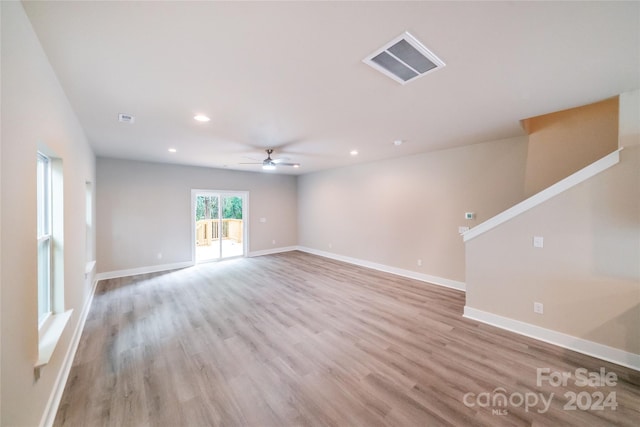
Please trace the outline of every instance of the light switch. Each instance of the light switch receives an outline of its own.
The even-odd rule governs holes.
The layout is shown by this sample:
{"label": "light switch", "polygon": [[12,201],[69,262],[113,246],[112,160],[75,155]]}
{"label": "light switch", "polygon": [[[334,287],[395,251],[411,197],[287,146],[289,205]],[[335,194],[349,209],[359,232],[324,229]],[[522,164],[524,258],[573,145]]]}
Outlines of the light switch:
{"label": "light switch", "polygon": [[533,239],[533,246],[537,248],[543,248],[544,242],[544,238],[541,236],[534,236]]}
{"label": "light switch", "polygon": [[264,217],[260,217],[262,218],[259,218],[259,222],[262,223],[266,223],[267,221],[268,220]]}

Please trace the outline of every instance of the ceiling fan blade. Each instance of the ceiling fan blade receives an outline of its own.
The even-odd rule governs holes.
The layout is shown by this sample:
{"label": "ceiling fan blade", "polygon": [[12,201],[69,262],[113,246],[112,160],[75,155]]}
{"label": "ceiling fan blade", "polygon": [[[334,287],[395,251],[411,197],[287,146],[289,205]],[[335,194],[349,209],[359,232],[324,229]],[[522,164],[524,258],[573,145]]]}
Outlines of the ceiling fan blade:
{"label": "ceiling fan blade", "polygon": [[256,161],[254,162],[262,161],[262,157],[264,156],[242,156],[242,160],[243,159],[250,161]]}
{"label": "ceiling fan blade", "polygon": [[[274,170],[276,166],[287,166],[298,167],[301,165],[298,163],[290,163],[286,162],[291,159],[287,157],[283,157],[276,159],[272,159],[271,155],[274,151],[271,149],[266,149],[267,154],[267,158],[260,162],[241,162],[237,164],[244,165],[261,165],[265,168],[269,167]],[[248,156],[244,156],[245,160],[246,159],[256,160]]]}

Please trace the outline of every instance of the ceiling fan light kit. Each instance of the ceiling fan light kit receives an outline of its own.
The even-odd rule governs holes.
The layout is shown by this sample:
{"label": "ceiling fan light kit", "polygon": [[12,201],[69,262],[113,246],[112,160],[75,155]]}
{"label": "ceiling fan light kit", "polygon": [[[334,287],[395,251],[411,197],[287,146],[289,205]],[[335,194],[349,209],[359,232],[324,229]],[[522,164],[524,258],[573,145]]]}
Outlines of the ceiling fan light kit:
{"label": "ceiling fan light kit", "polygon": [[295,168],[299,168],[301,164],[297,163],[288,163],[283,160],[285,159],[272,159],[271,154],[275,151],[272,149],[266,149],[267,156],[268,157],[261,162],[239,163],[242,164],[261,164],[263,170],[268,171],[272,171],[277,169],[277,166],[291,166]]}
{"label": "ceiling fan light kit", "polygon": [[209,122],[211,119],[207,116],[201,114],[197,114],[199,115],[194,116],[194,120],[201,122]]}

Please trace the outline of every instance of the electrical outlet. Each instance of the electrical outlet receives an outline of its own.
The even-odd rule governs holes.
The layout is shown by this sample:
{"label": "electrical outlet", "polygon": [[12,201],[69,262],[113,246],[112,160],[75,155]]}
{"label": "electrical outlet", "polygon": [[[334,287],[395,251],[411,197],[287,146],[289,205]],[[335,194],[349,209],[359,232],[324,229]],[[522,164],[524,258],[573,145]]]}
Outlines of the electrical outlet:
{"label": "electrical outlet", "polygon": [[332,243],[329,243],[328,246],[331,250],[332,247]]}
{"label": "electrical outlet", "polygon": [[158,253],[157,255],[157,259],[162,259],[163,255],[162,253]]}
{"label": "electrical outlet", "polygon": [[276,240],[274,240],[276,239],[272,240],[272,244],[275,245],[276,244]]}
{"label": "electrical outlet", "polygon": [[461,234],[465,233],[465,232],[469,231],[470,228],[467,226],[459,226],[458,229],[458,233]]}
{"label": "electrical outlet", "polygon": [[534,308],[533,306],[534,313],[541,314],[543,314],[544,310],[543,304],[538,302],[534,302]]}
{"label": "electrical outlet", "polygon": [[417,266],[422,266],[422,259],[418,259],[417,262]]}

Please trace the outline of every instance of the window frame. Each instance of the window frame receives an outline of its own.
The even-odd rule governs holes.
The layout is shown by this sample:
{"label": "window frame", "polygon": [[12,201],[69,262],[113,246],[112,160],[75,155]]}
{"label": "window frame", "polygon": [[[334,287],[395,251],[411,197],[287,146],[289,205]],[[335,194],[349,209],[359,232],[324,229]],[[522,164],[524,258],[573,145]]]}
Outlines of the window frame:
{"label": "window frame", "polygon": [[37,155],[37,256],[38,270],[37,274],[38,282],[38,326],[40,330],[53,313],[53,287],[52,230],[52,182],[51,159],[38,150]]}
{"label": "window frame", "polygon": [[[64,291],[64,176],[63,159],[57,156],[53,150],[43,144],[39,143],[37,152],[36,179],[36,218],[36,232],[38,244],[36,266],[36,285],[37,300],[33,303],[37,305],[38,357],[34,365],[34,370],[36,381],[40,375],[40,368],[48,364],[73,314],[73,309],[65,309]],[[41,247],[48,249],[41,251]]]}

